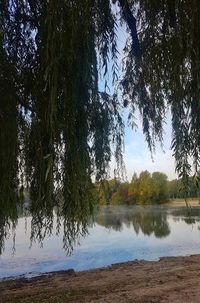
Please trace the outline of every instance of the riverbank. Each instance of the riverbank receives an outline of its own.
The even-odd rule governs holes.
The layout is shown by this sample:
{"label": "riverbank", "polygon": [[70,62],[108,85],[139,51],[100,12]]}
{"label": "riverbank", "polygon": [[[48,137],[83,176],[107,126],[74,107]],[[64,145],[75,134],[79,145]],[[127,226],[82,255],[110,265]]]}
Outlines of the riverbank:
{"label": "riverbank", "polygon": [[187,206],[193,207],[198,206],[200,206],[200,201],[197,199],[188,199],[187,202],[183,199],[172,199],[170,200],[166,203],[164,204],[177,207],[180,206],[180,207]]}
{"label": "riverbank", "polygon": [[185,257],[169,257],[161,258],[160,261],[135,261],[114,265],[104,268],[80,272],[69,271],[65,272],[52,273],[42,277],[28,279],[19,279],[11,281],[4,281],[0,283],[0,303],[69,303],[95,302],[100,303],[107,302],[128,303],[132,302],[141,303],[164,303],[168,302],[179,303],[195,303],[200,302],[200,255],[194,255]]}

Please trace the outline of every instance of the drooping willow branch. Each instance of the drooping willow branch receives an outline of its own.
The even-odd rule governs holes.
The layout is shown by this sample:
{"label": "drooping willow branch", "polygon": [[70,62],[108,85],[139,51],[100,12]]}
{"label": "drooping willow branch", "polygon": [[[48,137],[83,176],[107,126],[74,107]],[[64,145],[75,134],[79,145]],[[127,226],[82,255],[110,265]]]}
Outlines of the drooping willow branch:
{"label": "drooping willow branch", "polygon": [[[141,0],[121,0],[112,2],[119,4],[121,9],[116,11],[109,0],[65,0],[23,1],[12,0],[0,2],[0,187],[0,220],[6,227],[9,219],[16,220],[19,203],[18,187],[27,188],[32,199],[31,212],[35,222],[51,222],[54,207],[60,207],[60,212],[64,217],[66,222],[85,222],[92,210],[94,195],[93,179],[99,181],[108,177],[110,160],[114,154],[118,168],[122,167],[124,126],[121,111],[123,104],[128,104],[129,120],[133,125],[135,111],[139,110],[142,120],[145,137],[152,151],[156,140],[162,141],[163,126],[165,122],[167,109],[171,109],[172,121],[172,148],[175,156],[177,173],[186,181],[194,166],[194,170],[198,171],[200,163],[200,92],[199,88],[200,78],[200,25],[199,21],[200,9],[200,1],[194,0],[192,6],[189,0],[180,1],[170,0],[157,1]],[[115,82],[118,63],[118,44],[119,26],[118,13],[130,29],[131,45],[128,38],[125,48],[125,55],[120,86],[114,86],[114,94],[110,95],[104,91],[99,93],[101,85],[101,75],[110,76]],[[136,22],[140,29],[137,33]],[[1,234],[5,234],[3,228]]]}
{"label": "drooping willow branch", "polygon": [[138,37],[136,25],[136,18],[134,17],[130,8],[127,0],[118,0],[121,6],[122,12],[122,14],[131,32],[132,42],[133,52],[135,57],[139,58],[141,55],[141,51]]}

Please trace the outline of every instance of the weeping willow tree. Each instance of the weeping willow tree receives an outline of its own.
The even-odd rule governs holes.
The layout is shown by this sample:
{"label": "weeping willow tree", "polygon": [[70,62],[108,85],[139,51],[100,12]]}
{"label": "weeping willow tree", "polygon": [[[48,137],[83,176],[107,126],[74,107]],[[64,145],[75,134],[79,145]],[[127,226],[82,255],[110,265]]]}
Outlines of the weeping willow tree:
{"label": "weeping willow tree", "polygon": [[[143,124],[143,129],[150,151],[154,151],[156,140],[162,142],[163,126],[167,110],[171,108],[173,133],[172,146],[176,162],[176,168],[185,185],[192,168],[191,161],[193,161],[195,172],[199,167],[200,131],[200,18],[200,4],[198,0],[115,0],[111,2],[107,0],[0,0],[0,243],[1,249],[11,223],[16,226],[19,205],[23,202],[23,188],[27,188],[30,194],[32,221],[32,239],[41,239],[52,230],[53,214],[56,207],[58,218],[63,218],[65,249],[81,233],[86,230],[88,217],[92,214],[93,196],[92,176],[97,181],[107,178],[112,152],[116,158],[117,172],[123,167],[123,146],[124,124],[121,114],[122,107],[128,107],[130,120],[132,124],[135,111],[139,110]],[[121,27],[127,28],[127,40],[124,48],[123,71],[119,71],[118,37]],[[100,82],[108,76],[112,77],[114,93],[110,94],[105,81],[105,90],[100,90]],[[61,223],[58,219],[57,227],[59,232]]]}

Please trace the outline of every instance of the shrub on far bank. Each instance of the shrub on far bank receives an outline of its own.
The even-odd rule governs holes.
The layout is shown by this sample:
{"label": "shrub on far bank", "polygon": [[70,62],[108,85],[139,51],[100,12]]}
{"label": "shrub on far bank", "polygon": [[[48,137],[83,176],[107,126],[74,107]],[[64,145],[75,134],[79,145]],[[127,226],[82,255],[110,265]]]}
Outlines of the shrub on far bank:
{"label": "shrub on far bank", "polygon": [[[121,182],[117,179],[107,180],[95,184],[98,200],[100,204],[126,204],[130,205],[139,204],[159,204],[167,202],[170,199],[181,198],[185,198],[185,193],[181,189],[181,181],[176,179],[169,182],[167,175],[161,172],[153,172],[152,174],[146,170],[140,173],[139,176],[134,172],[131,182]],[[198,190],[194,181],[191,177],[188,183],[187,198],[196,198],[198,195]]]}

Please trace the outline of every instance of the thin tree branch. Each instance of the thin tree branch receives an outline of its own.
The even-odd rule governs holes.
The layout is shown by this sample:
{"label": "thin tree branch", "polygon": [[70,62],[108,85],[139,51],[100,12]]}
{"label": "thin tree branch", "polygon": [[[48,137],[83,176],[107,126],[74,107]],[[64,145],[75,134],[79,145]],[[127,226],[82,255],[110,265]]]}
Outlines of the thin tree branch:
{"label": "thin tree branch", "polygon": [[137,57],[141,57],[141,52],[139,42],[136,25],[136,20],[131,11],[127,0],[118,0],[121,6],[122,10],[123,16],[128,25],[129,28],[131,32],[132,42],[132,46],[134,54]]}

